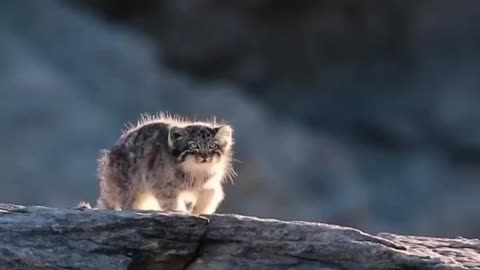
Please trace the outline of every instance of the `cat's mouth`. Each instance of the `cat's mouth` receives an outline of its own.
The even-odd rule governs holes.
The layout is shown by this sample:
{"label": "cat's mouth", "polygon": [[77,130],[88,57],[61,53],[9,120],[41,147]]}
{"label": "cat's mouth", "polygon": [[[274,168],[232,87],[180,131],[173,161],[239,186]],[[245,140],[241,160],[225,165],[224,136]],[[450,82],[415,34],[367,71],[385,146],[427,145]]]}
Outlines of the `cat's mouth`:
{"label": "cat's mouth", "polygon": [[204,157],[206,156],[198,156],[195,158],[198,163],[211,163],[213,160],[213,158],[208,156]]}

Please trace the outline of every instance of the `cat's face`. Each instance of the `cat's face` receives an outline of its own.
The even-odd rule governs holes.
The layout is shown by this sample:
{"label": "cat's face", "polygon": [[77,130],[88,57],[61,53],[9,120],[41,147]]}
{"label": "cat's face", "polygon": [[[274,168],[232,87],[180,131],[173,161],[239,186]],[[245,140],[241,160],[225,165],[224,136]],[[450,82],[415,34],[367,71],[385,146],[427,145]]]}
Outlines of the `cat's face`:
{"label": "cat's face", "polygon": [[213,128],[202,125],[192,125],[185,127],[170,127],[168,143],[178,162],[193,162],[201,164],[208,164],[220,162],[224,156],[228,155],[231,150],[232,140],[232,128],[228,125]]}

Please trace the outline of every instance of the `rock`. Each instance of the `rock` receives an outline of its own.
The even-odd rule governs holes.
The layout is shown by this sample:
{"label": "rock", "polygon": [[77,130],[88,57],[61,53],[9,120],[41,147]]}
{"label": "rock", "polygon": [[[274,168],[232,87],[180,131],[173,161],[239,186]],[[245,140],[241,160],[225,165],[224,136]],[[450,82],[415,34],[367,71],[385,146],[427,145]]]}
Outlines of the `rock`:
{"label": "rock", "polygon": [[459,238],[454,239],[421,237],[384,234],[373,236],[352,228],[319,223],[292,222],[235,215],[217,215],[202,217],[174,213],[145,211],[141,212],[59,209],[36,206],[24,206],[0,204],[0,235],[2,239],[0,246],[0,267],[11,269],[103,269],[188,269],[192,270],[215,269],[343,269],[441,269],[445,270],[468,269],[480,269],[480,240]]}

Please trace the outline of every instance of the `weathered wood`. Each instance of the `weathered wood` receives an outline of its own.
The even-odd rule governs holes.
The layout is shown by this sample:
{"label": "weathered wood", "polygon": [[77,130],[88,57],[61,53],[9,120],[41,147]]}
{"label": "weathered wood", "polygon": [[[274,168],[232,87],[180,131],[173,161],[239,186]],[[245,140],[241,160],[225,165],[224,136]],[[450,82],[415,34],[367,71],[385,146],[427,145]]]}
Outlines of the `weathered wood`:
{"label": "weathered wood", "polygon": [[461,238],[446,239],[385,234],[373,236],[354,229],[326,224],[302,222],[290,222],[233,215],[213,215],[210,219],[174,213],[148,212],[123,212],[33,207],[0,204],[0,269],[134,269],[187,269],[191,270],[242,269],[399,269],[480,269],[480,241]]}

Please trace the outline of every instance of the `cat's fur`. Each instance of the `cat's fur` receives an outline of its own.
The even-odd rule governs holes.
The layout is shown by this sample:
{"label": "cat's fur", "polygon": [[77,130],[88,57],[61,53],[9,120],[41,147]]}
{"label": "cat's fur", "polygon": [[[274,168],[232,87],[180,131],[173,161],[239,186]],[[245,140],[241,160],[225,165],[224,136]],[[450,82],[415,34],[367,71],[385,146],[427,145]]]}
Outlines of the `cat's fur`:
{"label": "cat's fur", "polygon": [[100,187],[100,195],[97,201],[96,209],[133,210],[157,210],[186,212],[199,215],[214,213],[224,198],[222,183],[227,179],[231,179],[235,174],[232,165],[233,128],[227,124],[218,124],[214,121],[208,122],[196,122],[163,114],[152,117],[143,117],[135,127],[131,127],[125,131],[114,146],[103,152],[99,160],[98,175]]}

